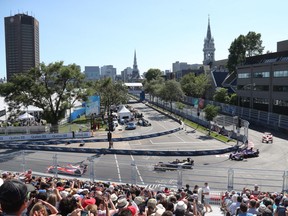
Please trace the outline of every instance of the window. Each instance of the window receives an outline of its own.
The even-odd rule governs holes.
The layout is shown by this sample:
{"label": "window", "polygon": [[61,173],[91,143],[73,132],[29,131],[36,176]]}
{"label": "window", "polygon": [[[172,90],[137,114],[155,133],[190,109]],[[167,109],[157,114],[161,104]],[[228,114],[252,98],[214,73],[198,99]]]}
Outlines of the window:
{"label": "window", "polygon": [[273,91],[278,92],[288,92],[288,86],[277,86],[279,85],[275,86],[277,85],[273,86]]}
{"label": "window", "polygon": [[274,77],[288,77],[288,71],[286,70],[282,71],[274,71]]}
{"label": "window", "polygon": [[266,78],[270,77],[270,72],[255,72],[254,74],[254,78]]}
{"label": "window", "polygon": [[250,78],[250,73],[239,73],[238,76],[238,78]]}

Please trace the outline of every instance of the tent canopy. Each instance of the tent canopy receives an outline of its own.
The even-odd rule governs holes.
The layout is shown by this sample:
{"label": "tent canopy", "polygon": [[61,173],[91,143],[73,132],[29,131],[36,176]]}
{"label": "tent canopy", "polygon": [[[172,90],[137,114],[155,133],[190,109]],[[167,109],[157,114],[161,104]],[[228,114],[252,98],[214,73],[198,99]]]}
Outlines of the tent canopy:
{"label": "tent canopy", "polygon": [[118,111],[118,115],[119,119],[126,118],[128,118],[130,121],[131,116],[131,112],[124,106],[122,106],[121,110]]}
{"label": "tent canopy", "polygon": [[25,113],[19,116],[18,119],[19,120],[32,119],[34,119],[34,116],[30,115],[29,113],[25,112]]}

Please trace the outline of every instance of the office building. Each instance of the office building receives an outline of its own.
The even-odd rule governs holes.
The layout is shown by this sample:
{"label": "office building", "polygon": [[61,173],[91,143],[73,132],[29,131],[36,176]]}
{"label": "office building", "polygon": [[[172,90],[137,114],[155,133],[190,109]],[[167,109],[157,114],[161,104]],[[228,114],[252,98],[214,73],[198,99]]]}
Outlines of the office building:
{"label": "office building", "polygon": [[112,78],[113,82],[115,80],[116,74],[116,68],[113,67],[113,65],[105,65],[101,67],[101,78],[108,78],[108,77]]}
{"label": "office building", "polygon": [[39,54],[39,23],[34,17],[24,14],[16,14],[16,15],[4,18],[5,26],[5,34],[6,56],[6,70],[7,80],[9,81],[13,75],[29,71],[31,68],[39,66],[40,59]]}
{"label": "office building", "polygon": [[85,66],[85,72],[84,70],[85,78],[86,80],[91,81],[99,80],[100,78],[100,70],[99,66]]}
{"label": "office building", "polygon": [[287,115],[288,103],[288,40],[277,43],[277,52],[245,58],[247,59],[244,64],[237,67],[237,85],[238,105],[241,106],[264,111]]}

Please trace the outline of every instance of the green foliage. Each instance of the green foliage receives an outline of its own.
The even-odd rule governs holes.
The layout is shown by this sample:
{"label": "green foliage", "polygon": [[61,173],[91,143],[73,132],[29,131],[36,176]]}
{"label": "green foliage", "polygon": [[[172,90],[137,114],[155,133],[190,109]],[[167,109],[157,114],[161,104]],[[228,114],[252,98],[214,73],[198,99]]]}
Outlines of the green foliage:
{"label": "green foliage", "polygon": [[230,72],[236,71],[236,69],[237,65],[241,65],[245,62],[245,58],[248,57],[257,55],[261,55],[263,52],[264,48],[262,45],[261,35],[260,33],[256,34],[255,32],[248,32],[247,36],[241,35],[232,42],[229,49],[229,54],[228,58],[227,67]]}
{"label": "green foliage", "polygon": [[228,94],[228,90],[225,88],[217,88],[214,94],[213,99],[215,101],[222,103],[229,103],[230,99]]}
{"label": "green foliage", "polygon": [[164,79],[160,77],[156,78],[158,79],[154,79],[149,82],[145,82],[144,87],[145,92],[150,94],[152,97],[159,96],[160,92],[161,89],[164,84]]}
{"label": "green foliage", "polygon": [[145,77],[148,82],[149,82],[153,80],[157,80],[160,76],[161,78],[162,73],[160,69],[150,69],[145,73]]}
{"label": "green foliage", "polygon": [[213,106],[215,105],[208,104],[203,110],[205,113],[205,118],[207,121],[211,121],[217,116],[220,109],[218,106]]}
{"label": "green foliage", "polygon": [[236,93],[232,93],[234,94],[231,94],[229,104],[233,105],[237,105],[238,99],[238,97]]}
{"label": "green foliage", "polygon": [[174,101],[178,101],[182,99],[184,95],[183,91],[182,91],[180,83],[174,80],[169,80],[165,82],[163,86],[160,90],[159,96],[165,101],[170,102],[171,108],[172,110],[172,102]]}
{"label": "green foliage", "polygon": [[59,120],[63,119],[66,110],[70,108],[74,104],[76,100],[85,100],[87,95],[84,80],[84,75],[80,72],[80,68],[76,64],[72,64],[65,66],[62,61],[60,62],[50,63],[48,66],[43,63],[40,64],[39,68],[32,68],[29,72],[20,74],[13,77],[11,81],[0,86],[1,97],[3,95],[10,108],[15,109],[19,109],[20,106],[24,106],[33,105],[43,110],[42,118],[53,125],[58,125]]}
{"label": "green foliage", "polygon": [[184,110],[182,109],[186,106],[182,103],[177,101],[176,103],[176,107],[181,110]]}
{"label": "green foliage", "polygon": [[129,98],[128,91],[128,87],[124,86],[122,82],[113,82],[111,78],[106,78],[104,79],[95,81],[95,82],[92,89],[94,93],[95,94],[100,96],[101,100],[101,104],[104,108],[104,112],[109,112],[110,110],[111,105],[118,105],[127,103]]}
{"label": "green foliage", "polygon": [[197,76],[196,77],[194,73],[188,73],[190,74],[186,74],[180,81],[181,87],[185,95],[194,97],[199,98],[203,97],[211,85],[210,80],[210,78],[205,74],[201,74]]}

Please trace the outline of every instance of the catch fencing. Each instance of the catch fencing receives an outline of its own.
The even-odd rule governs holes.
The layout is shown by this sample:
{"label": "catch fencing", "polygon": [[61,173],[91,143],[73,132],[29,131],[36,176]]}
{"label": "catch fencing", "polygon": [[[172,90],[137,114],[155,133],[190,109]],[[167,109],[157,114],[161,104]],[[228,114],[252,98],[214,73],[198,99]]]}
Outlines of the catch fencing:
{"label": "catch fencing", "polygon": [[[184,169],[180,167],[170,170],[158,171],[154,170],[155,161],[165,160],[164,157],[141,156],[127,157],[122,157],[118,156],[117,169],[115,167],[115,160],[116,156],[111,156],[87,154],[81,154],[77,155],[73,154],[73,159],[69,153],[64,153],[36,152],[24,150],[19,153],[14,152],[1,157],[0,162],[0,170],[6,170],[10,167],[18,167],[13,170],[9,170],[15,172],[24,172],[30,168],[36,173],[46,176],[64,177],[69,179],[69,176],[64,176],[57,173],[47,173],[48,166],[65,165],[71,163],[82,161],[88,165],[87,173],[80,177],[92,181],[118,182],[131,184],[144,185],[148,188],[156,191],[163,190],[165,187],[178,189],[184,187],[187,183],[192,187],[195,185],[203,186],[204,182],[208,182],[212,190],[222,192],[227,190],[229,191],[233,190],[240,191],[244,188],[248,188],[253,189],[254,184],[258,184],[262,191],[275,192],[288,192],[288,171],[263,170],[257,169],[231,168],[216,166],[194,165],[192,169]],[[38,154],[43,154],[46,156],[40,159]],[[2,167],[9,162],[9,166]],[[215,195],[214,199],[218,202]],[[123,173],[120,178],[121,171]]]}

